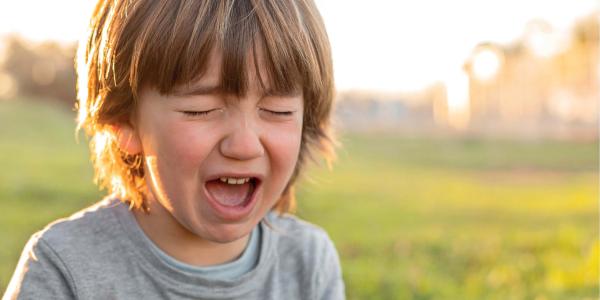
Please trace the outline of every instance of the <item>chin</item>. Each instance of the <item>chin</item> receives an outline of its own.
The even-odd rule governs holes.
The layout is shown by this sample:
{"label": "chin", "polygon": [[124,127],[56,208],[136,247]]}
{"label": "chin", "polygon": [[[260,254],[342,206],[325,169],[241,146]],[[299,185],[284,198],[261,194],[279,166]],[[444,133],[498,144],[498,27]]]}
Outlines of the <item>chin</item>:
{"label": "chin", "polygon": [[[224,224],[212,229],[209,233],[205,238],[218,243],[228,243],[233,242],[242,238],[248,235],[255,227],[250,225],[245,223],[246,224]],[[197,235],[202,236],[202,233]]]}

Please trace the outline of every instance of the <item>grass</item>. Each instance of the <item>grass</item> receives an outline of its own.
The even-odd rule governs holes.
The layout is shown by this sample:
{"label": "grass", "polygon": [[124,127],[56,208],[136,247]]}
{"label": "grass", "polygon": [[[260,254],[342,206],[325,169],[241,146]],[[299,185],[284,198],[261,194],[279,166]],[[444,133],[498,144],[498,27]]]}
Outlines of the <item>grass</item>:
{"label": "grass", "polygon": [[[333,171],[312,168],[309,179],[298,190],[298,215],[327,229],[340,251],[348,299],[597,299],[598,291],[600,244],[598,240],[598,142],[537,141],[529,142],[505,140],[408,138],[389,135],[342,135],[343,147]],[[0,289],[5,289],[26,239],[50,221],[67,215],[98,200],[101,194],[92,183],[92,172],[84,139],[77,145],[74,136],[74,114],[40,102],[0,101],[0,234],[5,247],[0,247]]]}
{"label": "grass", "polygon": [[39,230],[52,220],[65,216],[97,200],[100,194],[91,182],[93,174],[90,165],[87,161],[88,153],[84,143],[79,144],[75,143],[74,124],[74,113],[37,102],[21,101],[0,102],[0,165],[3,169],[0,173],[0,235],[4,244],[0,249],[0,290],[4,290],[16,265],[20,252],[31,234]]}
{"label": "grass", "polygon": [[598,290],[599,243],[598,232],[597,143],[585,143],[550,141],[520,142],[505,140],[451,139],[420,139],[378,135],[378,136],[348,136],[340,159],[333,171],[316,170],[310,183],[301,190],[298,214],[325,227],[336,242],[342,261],[349,299],[596,299]]}

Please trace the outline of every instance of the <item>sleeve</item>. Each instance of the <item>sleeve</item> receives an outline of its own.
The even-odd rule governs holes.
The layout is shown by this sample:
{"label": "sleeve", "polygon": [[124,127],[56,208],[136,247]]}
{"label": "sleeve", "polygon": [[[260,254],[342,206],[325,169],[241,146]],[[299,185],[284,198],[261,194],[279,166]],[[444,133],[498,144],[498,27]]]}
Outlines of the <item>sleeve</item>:
{"label": "sleeve", "polygon": [[338,253],[332,241],[327,237],[324,249],[324,254],[322,257],[321,267],[317,279],[318,295],[317,299],[330,300],[334,300],[345,299],[345,288],[342,276],[341,266]]}
{"label": "sleeve", "polygon": [[75,287],[71,276],[65,264],[47,242],[45,242],[37,233],[29,240],[24,249],[19,260],[17,267],[10,281],[5,294],[1,300],[24,299],[75,299]]}

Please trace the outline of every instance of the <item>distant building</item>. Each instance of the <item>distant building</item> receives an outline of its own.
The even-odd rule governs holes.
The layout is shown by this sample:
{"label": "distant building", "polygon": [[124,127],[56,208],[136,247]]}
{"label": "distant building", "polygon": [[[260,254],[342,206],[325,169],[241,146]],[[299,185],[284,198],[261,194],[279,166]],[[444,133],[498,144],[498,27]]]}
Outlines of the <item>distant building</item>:
{"label": "distant building", "polygon": [[[395,94],[363,91],[348,91],[340,93],[336,102],[335,116],[338,126],[344,130],[359,131],[379,130],[422,133],[427,132],[440,133],[453,132],[462,134],[485,135],[500,135],[514,137],[570,137],[597,138],[598,131],[600,91],[600,45],[598,17],[594,15],[579,22],[575,27],[568,41],[553,39],[551,26],[541,21],[532,22],[521,40],[509,45],[483,43],[475,47],[470,59],[464,63],[464,71],[457,76],[459,84],[453,86],[448,82],[435,84],[420,92]],[[476,58],[485,50],[487,59],[481,65]]]}
{"label": "distant building", "polygon": [[553,55],[547,57],[541,56],[533,50],[526,39],[512,45],[482,44],[477,46],[474,52],[482,48],[492,48],[501,54],[502,64],[493,80],[481,80],[474,75],[472,61],[467,62],[465,67],[469,75],[470,119],[469,130],[487,132],[510,132],[527,135],[568,134],[579,134],[596,135],[599,109],[598,104],[600,93],[598,73],[599,62],[599,42],[597,18],[591,17],[576,25],[570,43]]}
{"label": "distant building", "polygon": [[335,120],[337,124],[341,129],[353,131],[370,131],[374,130],[381,131],[399,131],[415,130],[421,128],[427,128],[431,129],[435,127],[431,105],[428,101],[424,101],[417,97],[409,95],[388,94],[362,91],[358,91],[341,93],[337,98],[335,110]]}

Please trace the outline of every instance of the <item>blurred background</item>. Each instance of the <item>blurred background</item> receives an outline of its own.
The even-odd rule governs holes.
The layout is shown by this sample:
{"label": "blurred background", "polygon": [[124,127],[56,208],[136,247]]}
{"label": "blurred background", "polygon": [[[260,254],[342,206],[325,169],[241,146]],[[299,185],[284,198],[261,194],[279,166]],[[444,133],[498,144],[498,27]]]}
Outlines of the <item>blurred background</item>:
{"label": "blurred background", "polygon": [[[332,41],[338,92],[335,114],[336,125],[342,147],[332,170],[313,168],[298,190],[298,215],[327,229],[340,252],[348,299],[598,299],[600,256],[598,212],[598,120],[600,88],[599,41],[600,8],[595,0],[369,1],[317,1]],[[104,194],[95,187],[85,136],[75,136],[75,75],[73,65],[77,40],[83,31],[93,2],[80,0],[0,1],[0,235],[4,246],[0,248],[0,291],[5,290],[27,238],[53,220],[68,215],[97,201]]]}

